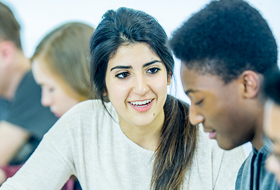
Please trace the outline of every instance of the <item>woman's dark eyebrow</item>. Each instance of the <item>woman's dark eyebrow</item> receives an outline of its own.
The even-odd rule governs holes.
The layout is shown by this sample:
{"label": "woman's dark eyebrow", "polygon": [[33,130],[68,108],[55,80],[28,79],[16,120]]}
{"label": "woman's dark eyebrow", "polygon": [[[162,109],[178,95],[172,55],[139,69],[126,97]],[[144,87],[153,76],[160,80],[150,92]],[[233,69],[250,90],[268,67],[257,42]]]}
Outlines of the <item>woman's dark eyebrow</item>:
{"label": "woman's dark eyebrow", "polygon": [[[111,71],[115,69],[132,69],[132,66],[124,66],[118,65],[120,66],[116,66],[112,68],[111,68],[110,72]],[[149,62],[143,65],[143,68],[155,63],[160,62],[162,63],[162,61],[156,60]]]}
{"label": "woman's dark eyebrow", "polygon": [[111,68],[110,72],[111,71],[115,69],[132,69],[132,66],[120,66],[122,65]]}
{"label": "woman's dark eyebrow", "polygon": [[149,62],[143,65],[143,68],[155,63],[160,62],[162,63],[162,61],[156,60]]}

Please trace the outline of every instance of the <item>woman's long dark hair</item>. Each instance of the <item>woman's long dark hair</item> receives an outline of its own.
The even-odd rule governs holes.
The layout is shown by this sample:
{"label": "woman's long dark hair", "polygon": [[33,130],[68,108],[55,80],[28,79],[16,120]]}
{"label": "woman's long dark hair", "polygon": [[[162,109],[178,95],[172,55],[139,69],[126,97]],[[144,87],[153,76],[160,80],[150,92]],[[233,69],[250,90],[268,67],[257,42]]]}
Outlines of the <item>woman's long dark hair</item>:
{"label": "woman's long dark hair", "polygon": [[189,111],[189,107],[186,103],[168,95],[164,106],[165,120],[163,126],[161,130],[160,142],[155,154],[156,158],[154,164],[152,180],[152,184],[156,190],[178,190],[182,188],[183,182],[185,175],[187,169],[191,166],[194,153],[196,148],[197,136],[197,127],[190,124],[188,115]]}
{"label": "woman's long dark hair", "polygon": [[[121,7],[117,11],[110,10],[105,13],[101,22],[96,29],[93,35],[90,43],[91,61],[91,80],[94,84],[94,91],[98,97],[102,100],[103,104],[105,99],[102,93],[106,92],[105,76],[109,59],[114,55],[119,47],[124,44],[132,44],[142,42],[148,44],[154,52],[158,55],[165,65],[168,74],[173,74],[174,61],[171,53],[166,45],[167,39],[167,35],[159,23],[151,16],[141,11]],[[155,152],[155,159],[151,184],[151,188],[157,190],[178,190],[182,188],[185,174],[191,164],[196,146],[197,136],[197,128],[189,123],[188,112],[188,105],[180,101],[173,97],[168,95],[164,106],[165,120],[161,132],[159,145]]]}

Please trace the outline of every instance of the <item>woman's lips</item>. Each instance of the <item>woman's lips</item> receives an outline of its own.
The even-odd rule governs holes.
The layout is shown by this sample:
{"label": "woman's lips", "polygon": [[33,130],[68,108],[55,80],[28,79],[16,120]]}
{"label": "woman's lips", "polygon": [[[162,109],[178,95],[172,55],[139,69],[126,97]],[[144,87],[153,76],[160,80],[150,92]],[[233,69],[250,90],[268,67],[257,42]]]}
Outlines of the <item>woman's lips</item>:
{"label": "woman's lips", "polygon": [[[153,102],[153,98],[151,101],[147,101],[147,100],[141,102],[148,102],[145,104],[138,104],[134,102],[129,102],[130,105],[136,110],[140,112],[145,112],[149,110]],[[142,101],[135,101],[139,103]]]}
{"label": "woman's lips", "polygon": [[56,113],[52,113],[58,118],[62,117],[61,116],[61,114]]}

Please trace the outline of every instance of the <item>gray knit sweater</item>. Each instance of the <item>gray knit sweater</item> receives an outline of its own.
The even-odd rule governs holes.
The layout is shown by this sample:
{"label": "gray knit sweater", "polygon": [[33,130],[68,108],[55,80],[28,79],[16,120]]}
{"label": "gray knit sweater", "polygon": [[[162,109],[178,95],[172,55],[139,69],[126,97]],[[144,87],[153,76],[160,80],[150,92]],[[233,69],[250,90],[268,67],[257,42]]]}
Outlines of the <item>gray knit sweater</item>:
{"label": "gray knit sweater", "polygon": [[[148,190],[150,186],[151,176],[153,165],[153,152],[142,148],[126,137],[119,126],[117,114],[112,105],[108,102],[107,106],[114,120],[109,115],[104,109],[99,100],[88,100],[77,105],[61,117],[58,121],[44,137],[43,140],[35,152],[31,157],[15,176],[8,180],[0,189],[1,190],[59,190],[72,174],[78,178],[83,190]],[[245,158],[242,146],[230,151],[225,151],[219,148],[216,141],[210,140],[207,135],[200,128],[198,143],[191,168],[186,172],[184,184],[184,189],[195,190],[233,190],[238,170]]]}

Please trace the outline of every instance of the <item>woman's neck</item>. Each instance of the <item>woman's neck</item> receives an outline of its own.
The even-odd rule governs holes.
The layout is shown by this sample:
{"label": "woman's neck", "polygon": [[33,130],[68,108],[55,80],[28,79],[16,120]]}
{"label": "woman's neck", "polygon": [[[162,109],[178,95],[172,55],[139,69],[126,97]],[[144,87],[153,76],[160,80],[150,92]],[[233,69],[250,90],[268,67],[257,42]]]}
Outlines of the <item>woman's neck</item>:
{"label": "woman's neck", "polygon": [[154,121],[148,125],[142,126],[137,126],[129,123],[122,120],[120,120],[120,126],[124,134],[131,140],[143,148],[149,150],[155,151],[158,146],[161,131],[164,121],[164,112],[162,109],[162,111]]}

